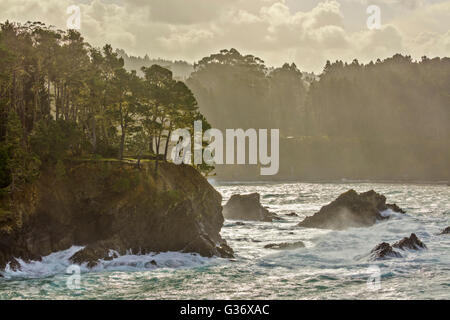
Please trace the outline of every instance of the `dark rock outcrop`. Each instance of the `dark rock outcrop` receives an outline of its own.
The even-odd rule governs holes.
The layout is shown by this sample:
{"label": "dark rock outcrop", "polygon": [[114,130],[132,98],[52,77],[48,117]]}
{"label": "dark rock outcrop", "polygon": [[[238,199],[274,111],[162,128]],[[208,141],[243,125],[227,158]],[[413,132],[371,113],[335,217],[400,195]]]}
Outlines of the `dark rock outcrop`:
{"label": "dark rock outcrop", "polygon": [[321,208],[320,211],[309,217],[307,217],[297,226],[313,228],[341,230],[353,227],[365,227],[373,225],[379,220],[388,219],[384,216],[380,212],[390,209],[396,212],[404,213],[404,211],[394,204],[386,204],[386,200],[385,196],[379,194],[372,190],[364,193],[358,194],[355,190],[350,190],[340,195],[336,200]]}
{"label": "dark rock outcrop", "polygon": [[127,252],[134,254],[144,254],[152,252],[178,251],[197,253],[203,256],[233,257],[233,251],[220,236],[220,231],[224,221],[221,204],[221,195],[191,166],[160,163],[158,177],[154,179],[152,163],[144,163],[139,171],[134,165],[121,162],[80,162],[66,164],[66,171],[63,177],[57,177],[51,172],[43,172],[37,181],[27,186],[25,190],[14,193],[0,203],[4,209],[8,205],[7,209],[16,219],[14,223],[0,224],[0,270],[17,257],[26,261],[37,260],[53,252],[67,249],[74,245],[86,247],[72,256],[71,261],[78,264],[85,263],[90,267],[95,266],[100,259],[110,260]]}
{"label": "dark rock outcrop", "polygon": [[372,259],[376,260],[381,259],[383,259],[393,257],[402,257],[402,256],[399,252],[395,251],[389,243],[383,242],[375,247],[371,252]]}
{"label": "dark rock outcrop", "polygon": [[446,228],[440,233],[441,235],[446,234],[450,234],[450,226]]}
{"label": "dark rock outcrop", "polygon": [[228,219],[258,221],[272,222],[274,220],[282,220],[275,213],[271,213],[268,209],[262,206],[260,202],[260,196],[257,192],[252,194],[242,195],[236,194],[232,195],[228,202],[227,202],[223,208],[223,214],[226,219]]}
{"label": "dark rock outcrop", "polygon": [[298,217],[298,215],[294,212],[290,212],[292,213],[286,214],[286,216],[293,217]]}
{"label": "dark rock outcrop", "polygon": [[426,246],[413,232],[408,239],[408,237],[406,237],[392,245],[393,248],[397,248],[403,250],[407,249],[412,250],[426,249]]}
{"label": "dark rock outcrop", "polygon": [[399,258],[403,255],[394,249],[407,250],[419,250],[427,248],[425,244],[413,233],[409,236],[411,237],[406,237],[392,245],[388,243],[384,242],[378,245],[371,251],[370,255],[372,260],[377,260],[389,258]]}
{"label": "dark rock outcrop", "polygon": [[305,246],[303,242],[301,241],[297,241],[299,242],[287,243],[269,244],[264,246],[264,248],[269,249],[288,250],[290,250],[300,248],[304,248]]}

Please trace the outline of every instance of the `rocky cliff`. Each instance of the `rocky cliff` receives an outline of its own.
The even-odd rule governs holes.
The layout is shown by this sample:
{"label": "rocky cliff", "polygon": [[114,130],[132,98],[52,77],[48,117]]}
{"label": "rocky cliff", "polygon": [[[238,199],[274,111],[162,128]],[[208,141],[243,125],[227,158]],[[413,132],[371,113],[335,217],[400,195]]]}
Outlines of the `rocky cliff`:
{"label": "rocky cliff", "polygon": [[38,260],[43,256],[77,245],[86,247],[71,258],[74,263],[86,263],[91,267],[97,264],[99,259],[112,259],[114,255],[127,253],[142,254],[152,252],[179,251],[197,253],[203,256],[232,257],[233,253],[219,234],[224,220],[222,214],[221,195],[191,166],[160,163],[158,178],[153,178],[153,167],[151,163],[144,163],[139,170],[134,165],[121,162],[88,162],[68,163],[57,169],[42,173],[37,181],[26,186],[25,189],[3,197],[0,212],[0,270],[9,263],[12,267],[17,266],[16,257],[26,260]]}

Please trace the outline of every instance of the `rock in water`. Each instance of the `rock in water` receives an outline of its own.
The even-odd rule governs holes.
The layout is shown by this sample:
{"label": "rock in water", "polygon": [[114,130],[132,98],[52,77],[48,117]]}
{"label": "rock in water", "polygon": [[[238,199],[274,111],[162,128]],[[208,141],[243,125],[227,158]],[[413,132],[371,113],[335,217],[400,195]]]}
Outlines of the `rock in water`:
{"label": "rock in water", "polygon": [[425,244],[413,233],[408,237],[410,238],[406,237],[399,241],[393,244],[392,246],[388,243],[384,242],[378,245],[372,250],[370,254],[372,260],[377,260],[396,257],[402,257],[402,255],[397,251],[393,248],[404,250],[406,249],[411,250],[419,250],[427,248]]}
{"label": "rock in water", "polygon": [[291,243],[287,243],[269,244],[263,247],[269,249],[288,250],[290,250],[300,248],[304,248],[305,246],[303,242],[302,241],[298,241],[298,242]]}
{"label": "rock in water", "polygon": [[21,258],[26,261],[37,260],[53,252],[67,249],[74,245],[86,247],[69,258],[74,263],[86,263],[90,267],[96,266],[100,259],[109,260],[129,252],[133,254],[144,254],[152,252],[178,251],[196,253],[208,257],[214,256],[233,257],[233,251],[220,236],[220,231],[224,221],[222,213],[221,196],[207,181],[204,177],[191,166],[160,163],[158,176],[155,180],[152,163],[144,163],[139,171],[133,164],[117,162],[91,162],[68,163],[64,177],[57,177],[51,172],[43,172],[37,181],[26,186],[26,188],[10,195],[2,205],[9,204],[8,209],[17,220],[16,224],[0,225],[0,269],[4,269],[8,262],[13,262],[17,268],[14,258]]}
{"label": "rock in water", "polygon": [[286,216],[293,217],[298,217],[298,216],[295,212],[291,212],[291,213],[286,214]]}
{"label": "rock in water", "polygon": [[404,213],[404,211],[395,204],[386,204],[386,200],[385,196],[379,194],[372,190],[364,193],[358,194],[355,190],[350,190],[340,195],[336,200],[321,208],[319,212],[315,213],[313,216],[307,217],[298,225],[302,227],[341,230],[353,227],[365,227],[373,225],[379,220],[388,219],[380,213],[390,208],[394,212]]}
{"label": "rock in water", "polygon": [[276,214],[272,213],[261,205],[260,200],[260,196],[257,192],[252,194],[242,195],[236,194],[231,196],[229,200],[223,208],[223,214],[226,219],[261,221],[271,222],[274,220],[281,220]]}
{"label": "rock in water", "polygon": [[418,238],[413,232],[408,239],[408,237],[406,237],[392,245],[392,247],[397,248],[404,250],[406,249],[413,250],[425,249],[426,245],[420,240]]}
{"label": "rock in water", "polygon": [[441,235],[446,234],[450,234],[450,226],[448,227],[441,232]]}
{"label": "rock in water", "polygon": [[371,252],[372,260],[376,260],[388,258],[393,257],[402,257],[402,255],[393,249],[391,245],[389,243],[383,242],[375,247]]}

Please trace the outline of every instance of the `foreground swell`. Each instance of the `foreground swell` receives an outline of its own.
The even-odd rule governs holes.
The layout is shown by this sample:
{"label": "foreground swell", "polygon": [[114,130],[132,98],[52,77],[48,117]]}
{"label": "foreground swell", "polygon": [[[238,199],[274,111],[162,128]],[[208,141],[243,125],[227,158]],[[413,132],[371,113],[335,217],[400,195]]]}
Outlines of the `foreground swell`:
{"label": "foreground swell", "polygon": [[[192,254],[172,253],[151,254],[142,256],[124,255],[110,261],[102,261],[100,265],[91,271],[81,266],[80,289],[68,289],[67,284],[70,275],[65,272],[70,264],[68,258],[77,247],[45,257],[43,261],[24,265],[21,272],[6,271],[4,279],[0,279],[0,298],[73,298],[188,299],[196,298],[259,299],[334,299],[346,298],[367,299],[395,299],[450,298],[450,236],[436,235],[450,223],[450,192],[448,187],[438,186],[367,184],[270,184],[248,185],[233,184],[215,187],[224,195],[224,203],[234,193],[260,192],[261,202],[286,220],[270,223],[245,221],[244,225],[231,221],[226,221],[221,233],[236,252],[236,259],[204,258]],[[299,228],[295,225],[306,216],[312,214],[351,187],[359,192],[373,189],[381,193],[407,211],[406,215],[393,214],[388,221],[378,223],[372,227],[335,231]],[[406,251],[403,258],[372,262],[365,256],[375,245],[383,241],[394,242],[413,232],[428,246],[428,250],[413,252]],[[306,247],[288,251],[263,249],[267,243],[303,241]],[[380,288],[367,285],[367,279],[380,275]],[[284,214],[296,212],[299,217],[289,217]]]}

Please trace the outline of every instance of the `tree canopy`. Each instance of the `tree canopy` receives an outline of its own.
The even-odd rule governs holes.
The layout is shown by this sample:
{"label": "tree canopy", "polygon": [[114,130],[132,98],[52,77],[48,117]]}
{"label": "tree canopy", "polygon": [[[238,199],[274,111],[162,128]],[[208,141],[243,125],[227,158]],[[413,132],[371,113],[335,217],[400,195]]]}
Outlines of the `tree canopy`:
{"label": "tree canopy", "polygon": [[171,71],[158,65],[142,68],[139,72],[145,76],[140,77],[135,70],[127,71],[124,66],[124,59],[108,44],[101,48],[96,48],[87,43],[79,32],[74,30],[60,31],[38,22],[21,24],[7,22],[0,25],[0,161],[0,187],[15,188],[38,173],[42,166],[55,164],[67,158],[100,156],[123,159],[125,155],[141,158],[146,155],[158,161],[167,159],[170,135],[174,128],[192,126],[193,119],[199,118],[197,102],[189,88],[183,83],[174,79]]}

